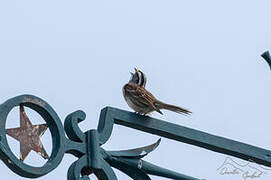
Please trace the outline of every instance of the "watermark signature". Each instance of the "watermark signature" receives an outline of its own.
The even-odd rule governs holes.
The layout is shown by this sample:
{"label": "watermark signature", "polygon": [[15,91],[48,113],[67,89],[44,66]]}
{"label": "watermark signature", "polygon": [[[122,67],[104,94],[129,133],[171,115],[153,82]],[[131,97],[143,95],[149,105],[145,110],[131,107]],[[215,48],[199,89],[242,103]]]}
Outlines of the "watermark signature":
{"label": "watermark signature", "polygon": [[267,174],[267,171],[271,171],[271,169],[268,169],[261,166],[251,161],[244,164],[238,163],[232,159],[228,157],[227,157],[223,163],[217,170],[217,172],[218,170],[220,175],[235,175],[239,176],[244,180],[254,179],[262,177],[265,174]]}

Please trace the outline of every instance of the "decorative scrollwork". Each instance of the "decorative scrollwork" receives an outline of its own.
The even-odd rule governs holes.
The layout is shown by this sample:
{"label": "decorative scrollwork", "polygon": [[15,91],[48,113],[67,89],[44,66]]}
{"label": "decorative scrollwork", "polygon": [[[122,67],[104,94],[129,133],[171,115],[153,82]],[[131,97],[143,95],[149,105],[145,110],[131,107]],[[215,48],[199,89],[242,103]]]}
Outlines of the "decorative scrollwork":
{"label": "decorative scrollwork", "polygon": [[[135,166],[131,165],[122,159],[123,158],[139,159],[143,157],[156,148],[160,142],[160,138],[156,143],[149,146],[128,150],[118,151],[107,151],[100,147],[103,144],[109,139],[107,138],[102,138],[109,135],[110,136],[112,131],[108,134],[102,134],[106,131],[101,131],[100,133],[96,130],[90,130],[84,133],[80,129],[77,124],[81,122],[85,119],[85,114],[81,111],[77,111],[67,116],[64,124],[64,128],[69,139],[78,143],[84,144],[85,150],[81,155],[77,161],[73,163],[69,169],[68,174],[68,179],[71,180],[87,179],[87,176],[93,173],[100,179],[107,180],[116,180],[117,178],[111,166],[116,168],[122,171],[134,179],[143,180],[150,179],[146,173]],[[110,129],[114,128],[113,127],[113,123],[105,125]],[[67,152],[71,152],[77,149],[69,150],[71,149],[66,149]]]}
{"label": "decorative scrollwork", "polygon": [[[138,180],[149,180],[150,178],[147,174],[149,169],[157,168],[157,167],[142,160],[141,159],[156,148],[160,144],[160,139],[155,143],[151,145],[135,149],[116,151],[108,151],[103,149],[101,145],[107,142],[107,141],[111,135],[114,123],[113,117],[106,113],[107,108],[102,110],[99,123],[98,130],[93,129],[85,132],[82,132],[78,125],[81,122],[86,119],[86,114],[82,111],[76,111],[68,115],[65,120],[63,128],[61,121],[56,113],[48,103],[37,97],[30,95],[20,95],[9,100],[0,105],[0,157],[9,168],[16,173],[24,177],[34,178],[42,176],[50,172],[56,168],[63,159],[64,153],[69,153],[79,158],[69,167],[67,178],[69,180],[87,180],[89,175],[94,173],[98,179],[107,180],[116,180],[117,178],[112,168],[115,167],[129,176],[133,179]],[[9,113],[15,106],[20,106],[23,110],[23,106],[28,107],[40,114],[45,121],[51,133],[53,144],[52,151],[47,162],[41,167],[36,167],[28,165],[14,155],[7,142],[6,134],[8,132],[5,128],[6,120]],[[66,131],[67,138],[65,135]]]}
{"label": "decorative scrollwork", "polygon": [[[78,125],[81,122],[86,119],[86,114],[82,111],[76,111],[67,116],[64,123],[64,129],[57,114],[49,104],[40,98],[30,95],[23,95],[12,98],[0,105],[0,158],[12,171],[24,177],[34,178],[42,176],[50,172],[56,168],[62,160],[65,153],[69,153],[79,158],[69,167],[67,178],[69,180],[89,180],[89,175],[94,173],[98,179],[105,180],[116,180],[117,178],[112,168],[116,168],[135,180],[150,180],[149,175],[153,175],[165,177],[178,180],[199,180],[199,179],[184,175],[152,164],[141,159],[146,155],[156,149],[160,142],[160,138],[156,143],[144,147],[126,150],[114,151],[107,151],[100,146],[105,144],[111,136],[114,124],[121,125],[181,142],[193,145],[220,153],[226,154],[246,160],[251,160],[256,163],[271,167],[271,151],[243,143],[182,126],[145,116],[110,107],[102,109],[97,130],[94,129],[82,132]],[[22,114],[24,111],[23,106],[28,107],[40,114],[47,124],[40,125],[32,125],[25,114],[22,118],[32,129],[36,128],[34,132],[26,131],[34,134],[36,142],[40,142],[39,137],[48,127],[51,133],[53,149],[50,156],[46,154],[42,146],[33,146],[33,149],[42,154],[45,159],[49,158],[47,162],[41,167],[36,167],[25,164],[23,161],[30,149],[19,159],[14,155],[7,142],[6,133],[18,139],[25,138],[23,142],[30,142],[32,138],[27,135],[20,137],[17,133],[26,129],[5,129],[7,116],[13,108],[19,106]],[[261,55],[267,62],[271,69],[271,57],[268,51]]]}

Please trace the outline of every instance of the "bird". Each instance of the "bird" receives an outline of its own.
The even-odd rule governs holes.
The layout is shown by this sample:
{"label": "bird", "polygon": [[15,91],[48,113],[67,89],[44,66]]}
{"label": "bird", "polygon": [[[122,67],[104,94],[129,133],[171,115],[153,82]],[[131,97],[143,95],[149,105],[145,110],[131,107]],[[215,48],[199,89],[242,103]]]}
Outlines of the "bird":
{"label": "bird", "polygon": [[145,88],[147,80],[146,75],[141,71],[135,68],[135,73],[130,72],[131,76],[129,82],[124,85],[122,90],[124,98],[130,108],[131,108],[137,113],[142,115],[146,115],[151,113],[155,111],[161,114],[164,114],[160,111],[163,109],[171,111],[185,115],[190,115],[192,112],[187,109],[177,106],[169,104],[167,104],[157,99],[147,90]]}

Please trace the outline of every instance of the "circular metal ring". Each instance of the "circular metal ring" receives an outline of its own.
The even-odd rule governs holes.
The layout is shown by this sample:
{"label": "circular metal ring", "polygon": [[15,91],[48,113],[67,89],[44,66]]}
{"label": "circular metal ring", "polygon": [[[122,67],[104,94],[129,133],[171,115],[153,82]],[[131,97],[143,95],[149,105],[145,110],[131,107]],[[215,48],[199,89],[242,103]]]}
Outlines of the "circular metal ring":
{"label": "circular metal ring", "polygon": [[[65,141],[64,130],[60,119],[56,113],[53,109],[48,103],[41,99],[37,97],[30,95],[21,95],[8,100],[0,105],[0,155],[2,154],[5,156],[0,156],[4,162],[11,170],[20,175],[24,177],[34,178],[42,176],[50,172],[56,168],[59,164],[63,158],[64,154],[64,145]],[[41,167],[36,167],[28,165],[24,163],[15,156],[9,146],[7,141],[5,128],[7,116],[13,108],[21,105],[28,107],[40,114],[45,121],[51,133],[52,139],[52,151],[49,160]]]}

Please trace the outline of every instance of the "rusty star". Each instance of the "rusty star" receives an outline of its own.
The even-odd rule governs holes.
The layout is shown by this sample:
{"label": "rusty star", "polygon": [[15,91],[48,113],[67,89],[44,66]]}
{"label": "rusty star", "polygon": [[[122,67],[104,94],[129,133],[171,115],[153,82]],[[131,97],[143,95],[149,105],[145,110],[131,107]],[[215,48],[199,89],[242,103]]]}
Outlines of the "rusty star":
{"label": "rusty star", "polygon": [[49,157],[43,146],[40,138],[44,133],[47,129],[47,124],[33,125],[26,114],[22,105],[20,105],[20,127],[7,129],[7,134],[20,142],[20,160],[23,161],[27,156],[31,150],[33,150],[39,154],[45,159],[49,159]]}

